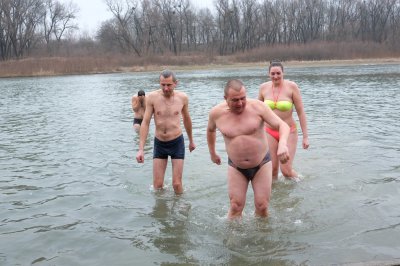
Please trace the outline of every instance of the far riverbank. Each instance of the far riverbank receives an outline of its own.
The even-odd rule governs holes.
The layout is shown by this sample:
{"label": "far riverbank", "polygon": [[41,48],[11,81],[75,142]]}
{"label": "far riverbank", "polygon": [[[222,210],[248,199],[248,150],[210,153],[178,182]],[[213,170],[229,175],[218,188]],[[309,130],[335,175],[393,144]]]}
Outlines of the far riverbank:
{"label": "far riverbank", "polygon": [[[267,66],[270,62],[262,62],[240,63],[227,60],[223,58],[217,59],[210,63],[208,63],[203,60],[196,60],[195,56],[189,62],[187,57],[183,64],[178,61],[171,61],[171,64],[147,64],[133,61],[121,62],[121,58],[106,57],[86,58],[69,58],[53,57],[51,58],[31,58],[20,60],[15,60],[0,62],[0,78],[15,77],[51,76],[68,75],[77,75],[96,74],[159,71],[166,68],[170,68],[174,70],[219,69],[259,67],[262,68]],[[392,58],[369,58],[361,59],[339,60],[295,61],[283,61],[284,65],[288,67],[294,66],[297,67],[305,66],[309,67],[349,65],[378,64],[391,64],[400,63],[400,57],[394,57]]]}

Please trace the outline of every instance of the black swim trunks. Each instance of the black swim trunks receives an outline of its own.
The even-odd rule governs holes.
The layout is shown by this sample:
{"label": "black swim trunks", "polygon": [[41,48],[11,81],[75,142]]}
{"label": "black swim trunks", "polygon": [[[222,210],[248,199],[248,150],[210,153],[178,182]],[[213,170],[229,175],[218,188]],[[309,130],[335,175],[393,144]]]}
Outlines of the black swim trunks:
{"label": "black swim trunks", "polygon": [[141,125],[141,124],[143,120],[144,119],[134,118],[133,123],[133,125],[137,124]]}
{"label": "black swim trunks", "polygon": [[173,140],[167,141],[161,141],[155,137],[154,140],[153,159],[156,158],[163,159],[167,159],[169,155],[172,159],[184,159],[185,155],[185,150],[184,139],[183,135],[180,135],[179,137]]}
{"label": "black swim trunks", "polygon": [[264,158],[258,166],[251,168],[245,169],[237,167],[231,160],[232,159],[228,158],[228,164],[236,169],[240,172],[250,181],[252,180],[258,171],[263,165],[267,163],[271,160],[269,151],[268,151]]}

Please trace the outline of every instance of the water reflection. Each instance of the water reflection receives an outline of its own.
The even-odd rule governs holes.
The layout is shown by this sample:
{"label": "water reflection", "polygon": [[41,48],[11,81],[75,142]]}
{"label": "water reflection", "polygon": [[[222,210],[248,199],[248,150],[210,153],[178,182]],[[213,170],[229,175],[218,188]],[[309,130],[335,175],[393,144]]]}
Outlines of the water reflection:
{"label": "water reflection", "polygon": [[152,238],[155,247],[157,247],[162,253],[174,255],[181,263],[197,264],[200,262],[191,257],[188,253],[193,247],[193,245],[190,241],[189,230],[188,226],[189,222],[189,217],[191,209],[191,205],[183,195],[170,195],[173,192],[166,190],[154,192],[155,204],[152,211],[149,215],[158,221],[157,228],[159,228],[159,233]]}

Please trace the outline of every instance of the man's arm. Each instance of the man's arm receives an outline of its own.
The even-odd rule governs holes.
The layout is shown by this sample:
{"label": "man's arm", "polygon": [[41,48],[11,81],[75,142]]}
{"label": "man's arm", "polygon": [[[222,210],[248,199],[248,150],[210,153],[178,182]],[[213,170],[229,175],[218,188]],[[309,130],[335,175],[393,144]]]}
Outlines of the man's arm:
{"label": "man's arm", "polygon": [[144,161],[144,147],[149,130],[149,126],[151,118],[153,114],[154,108],[151,100],[150,99],[150,94],[149,97],[146,102],[146,107],[139,133],[140,136],[139,141],[139,149],[136,156],[136,159],[138,163],[143,163]]}
{"label": "man's arm", "polygon": [[216,139],[216,125],[214,117],[214,110],[213,108],[210,112],[209,117],[207,129],[207,139],[208,147],[211,158],[211,160],[215,163],[219,165],[221,164],[221,160],[219,156],[219,154],[218,156],[215,149]]}
{"label": "man's arm", "polygon": [[194,144],[192,132],[192,121],[189,113],[188,102],[188,98],[185,94],[184,105],[182,110],[182,114],[183,122],[186,132],[188,136],[189,142],[189,151],[192,152],[196,147],[196,145]]}
{"label": "man's arm", "polygon": [[273,128],[277,130],[279,130],[279,140],[277,152],[277,155],[281,163],[285,163],[290,159],[287,145],[287,141],[290,133],[290,129],[288,125],[273,112],[270,108],[263,104],[260,106],[264,111],[261,112],[264,121],[267,123]]}
{"label": "man's arm", "polygon": [[136,96],[133,96],[131,100],[132,108],[133,112],[137,112],[138,111],[140,106],[140,102],[138,96],[134,95]]}
{"label": "man's arm", "polygon": [[263,91],[264,85],[263,83],[262,85],[260,85],[258,96],[258,100],[263,101],[264,101]]}

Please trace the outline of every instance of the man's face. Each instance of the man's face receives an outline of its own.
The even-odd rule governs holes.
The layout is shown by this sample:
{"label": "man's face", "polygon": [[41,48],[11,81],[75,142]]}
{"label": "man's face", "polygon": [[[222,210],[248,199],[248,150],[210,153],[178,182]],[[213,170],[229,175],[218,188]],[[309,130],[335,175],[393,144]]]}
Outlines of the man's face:
{"label": "man's face", "polygon": [[229,89],[228,92],[227,96],[225,96],[229,109],[233,112],[239,114],[243,112],[246,105],[246,90],[243,86],[240,90],[241,91],[237,91],[233,89]]}
{"label": "man's face", "polygon": [[171,76],[167,78],[160,76],[160,86],[164,95],[164,96],[168,97],[172,95],[177,83],[173,81],[173,77]]}

